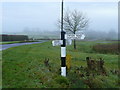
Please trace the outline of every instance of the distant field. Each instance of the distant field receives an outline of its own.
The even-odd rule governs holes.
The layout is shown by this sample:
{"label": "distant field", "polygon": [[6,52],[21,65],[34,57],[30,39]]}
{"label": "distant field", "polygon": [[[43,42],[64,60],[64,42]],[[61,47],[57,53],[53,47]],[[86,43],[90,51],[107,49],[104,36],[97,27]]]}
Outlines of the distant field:
{"label": "distant field", "polygon": [[29,38],[40,39],[59,39],[60,37],[60,35],[58,34],[51,34],[53,35],[47,34],[45,36],[45,32],[43,35],[29,35],[28,34]]}
{"label": "distant field", "polygon": [[4,42],[0,42],[0,44],[10,44],[15,43],[19,43],[21,41],[6,41]]}
{"label": "distant field", "polygon": [[35,41],[3,41],[5,42],[0,42],[0,44],[8,44],[19,43],[32,42],[37,42]]}
{"label": "distant field", "polygon": [[[101,41],[78,41],[77,44],[77,49],[75,50],[73,49],[73,45],[67,46],[67,54],[70,54],[72,57],[71,64],[71,68],[68,72],[66,77],[61,77],[60,74],[60,66],[61,68],[60,62],[61,64],[60,55],[60,46],[53,47],[51,43],[51,41],[47,42],[41,43],[40,44],[26,45],[10,48],[2,52],[2,76],[3,76],[2,80],[3,88],[92,88],[118,88],[120,83],[119,81],[118,83],[118,73],[115,73],[115,71],[119,71],[118,64],[118,55],[116,54],[107,54],[97,53],[92,49],[93,45],[100,43]],[[105,62],[104,65],[107,75],[103,75],[97,74],[94,71],[94,76],[92,75],[87,76],[86,73],[85,69],[87,66],[85,58],[90,57],[94,59],[96,59],[103,58]],[[47,59],[49,59],[49,64],[47,67],[44,62]],[[111,42],[107,44],[113,43],[117,43],[115,42]],[[82,69],[78,70],[77,69],[81,67],[81,68]],[[107,41],[103,41],[102,42],[106,42]]]}

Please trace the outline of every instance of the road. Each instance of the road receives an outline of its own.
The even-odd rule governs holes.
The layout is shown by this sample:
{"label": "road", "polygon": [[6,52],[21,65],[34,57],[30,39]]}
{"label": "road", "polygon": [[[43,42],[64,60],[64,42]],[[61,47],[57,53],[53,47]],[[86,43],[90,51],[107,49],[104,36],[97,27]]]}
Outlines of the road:
{"label": "road", "polygon": [[30,42],[24,43],[20,43],[8,44],[0,45],[0,51],[5,50],[9,48],[18,46],[25,45],[33,44],[42,43],[46,41],[40,41],[38,42]]}

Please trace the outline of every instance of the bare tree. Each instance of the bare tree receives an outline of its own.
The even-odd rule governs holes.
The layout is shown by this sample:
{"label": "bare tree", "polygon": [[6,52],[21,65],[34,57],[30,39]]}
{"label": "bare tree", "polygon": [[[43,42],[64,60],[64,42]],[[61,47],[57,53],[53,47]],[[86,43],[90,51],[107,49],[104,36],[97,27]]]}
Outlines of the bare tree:
{"label": "bare tree", "polygon": [[[89,19],[88,20],[86,16],[85,18],[85,15],[81,12],[79,12],[75,10],[73,12],[67,11],[64,16],[63,23],[63,27],[66,32],[70,32],[74,34],[75,34],[79,31],[81,31],[86,29],[88,25]],[[74,49],[76,49],[76,41],[74,38]]]}

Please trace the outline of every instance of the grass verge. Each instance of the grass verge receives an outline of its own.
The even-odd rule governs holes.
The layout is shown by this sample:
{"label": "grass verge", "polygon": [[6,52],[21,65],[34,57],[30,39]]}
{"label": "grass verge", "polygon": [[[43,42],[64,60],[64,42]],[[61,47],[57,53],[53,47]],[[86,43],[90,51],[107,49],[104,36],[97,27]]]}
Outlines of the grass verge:
{"label": "grass verge", "polygon": [[[51,42],[46,42],[38,44],[29,45],[25,45],[17,47],[10,48],[2,52],[3,57],[2,58],[2,72],[3,78],[2,76],[3,81],[2,84],[3,88],[115,88],[119,87],[118,76],[115,72],[114,74],[114,70],[118,70],[118,55],[106,54],[101,54],[97,53],[97,54],[92,51],[92,46],[96,44],[96,42],[82,41],[78,42],[77,43],[77,48],[78,49],[74,50],[72,44],[71,46],[67,46],[67,54],[73,55],[72,56],[71,64],[71,68],[67,73],[67,77],[61,77],[60,74],[60,62],[61,64],[60,55],[60,46],[54,47],[52,46]],[[88,56],[91,57],[95,59],[99,58],[103,58],[105,62],[104,68],[105,66],[107,73],[107,75],[98,75],[94,72],[88,76],[86,70],[85,70],[87,66],[85,58]],[[44,61],[49,58],[49,62],[48,65],[45,65]]]}

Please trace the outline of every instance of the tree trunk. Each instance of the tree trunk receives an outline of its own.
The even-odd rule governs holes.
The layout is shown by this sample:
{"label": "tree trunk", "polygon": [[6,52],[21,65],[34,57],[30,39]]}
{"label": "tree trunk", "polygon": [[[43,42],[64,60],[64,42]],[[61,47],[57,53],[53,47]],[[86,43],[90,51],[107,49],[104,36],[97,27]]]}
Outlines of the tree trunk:
{"label": "tree trunk", "polygon": [[74,49],[76,49],[76,40],[74,38]]}

